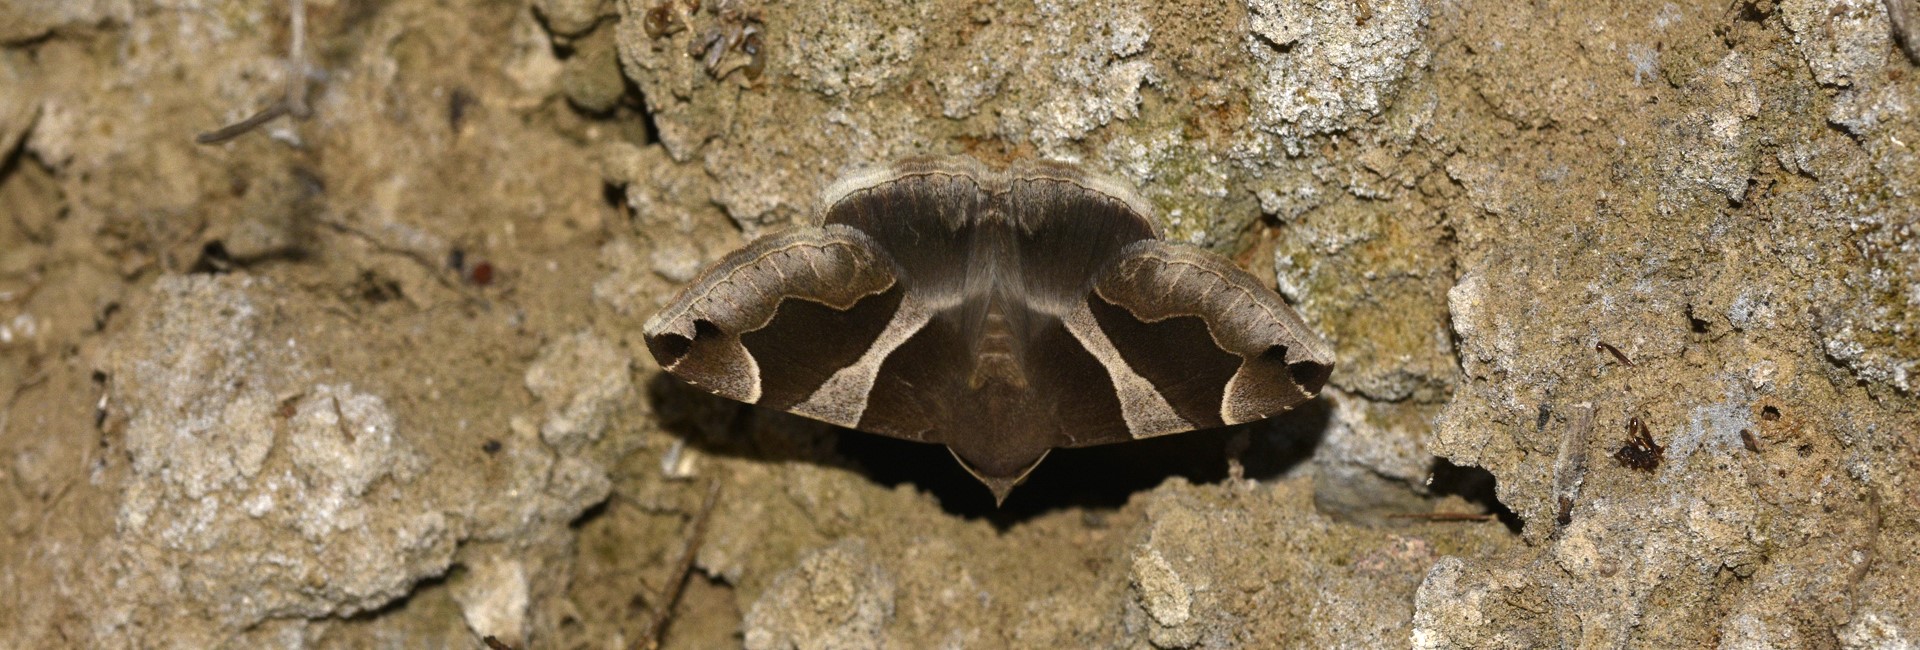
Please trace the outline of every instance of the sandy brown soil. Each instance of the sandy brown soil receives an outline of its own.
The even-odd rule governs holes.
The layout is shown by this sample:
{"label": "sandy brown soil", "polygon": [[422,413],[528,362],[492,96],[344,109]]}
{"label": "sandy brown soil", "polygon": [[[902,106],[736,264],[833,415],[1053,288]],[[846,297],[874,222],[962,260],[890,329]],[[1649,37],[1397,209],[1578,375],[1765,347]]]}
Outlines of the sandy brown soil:
{"label": "sandy brown soil", "polygon": [[[479,647],[482,634],[534,649],[642,646],[661,622],[666,648],[1089,647],[1914,647],[1920,632],[1920,95],[1907,0],[1604,3],[1393,0],[784,3],[726,0],[8,2],[0,3],[0,647]],[[1273,422],[1055,455],[1002,509],[940,449],[881,439],[710,398],[661,375],[639,339],[639,324],[681,283],[729,249],[805,214],[822,185],[851,168],[911,154],[1070,159],[1138,184],[1175,238],[1214,249],[1271,281],[1338,349],[1329,395]],[[311,107],[218,145],[194,138],[284,100],[292,87]],[[1661,449],[1657,464],[1616,461],[1635,421]],[[691,574],[675,602],[676,568],[698,529]]]}

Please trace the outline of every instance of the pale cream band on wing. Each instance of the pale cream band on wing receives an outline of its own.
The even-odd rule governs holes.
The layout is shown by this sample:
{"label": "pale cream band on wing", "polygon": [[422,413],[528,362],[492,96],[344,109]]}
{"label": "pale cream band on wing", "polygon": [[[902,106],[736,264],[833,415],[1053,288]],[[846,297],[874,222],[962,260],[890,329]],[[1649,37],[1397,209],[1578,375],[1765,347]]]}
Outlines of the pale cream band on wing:
{"label": "pale cream band on wing", "polygon": [[[720,344],[730,352],[729,359],[734,365],[730,372],[714,373],[718,380],[690,381],[720,396],[747,403],[757,403],[762,396],[761,375],[757,361],[736,336]],[[684,357],[662,368],[669,372],[675,372],[688,357]]]}
{"label": "pale cream band on wing", "polygon": [[1132,370],[1097,324],[1089,306],[1082,300],[1064,319],[1067,329],[1098,362],[1108,371],[1119,399],[1123,418],[1133,438],[1148,437],[1172,432],[1193,430],[1196,426],[1177,414],[1157,389],[1146,379]]}
{"label": "pale cream band on wing", "polygon": [[[1239,424],[1267,417],[1271,413],[1260,410],[1257,402],[1247,395],[1242,394],[1243,378],[1251,377],[1252,366],[1243,362],[1241,366],[1229,380],[1225,387],[1220,412],[1221,420],[1228,425]],[[1238,411],[1245,411],[1244,415]]]}
{"label": "pale cream band on wing", "polygon": [[856,362],[839,370],[803,401],[789,409],[794,413],[849,428],[856,428],[867,407],[869,396],[884,360],[929,322],[935,311],[914,296],[908,295],[883,331]]}

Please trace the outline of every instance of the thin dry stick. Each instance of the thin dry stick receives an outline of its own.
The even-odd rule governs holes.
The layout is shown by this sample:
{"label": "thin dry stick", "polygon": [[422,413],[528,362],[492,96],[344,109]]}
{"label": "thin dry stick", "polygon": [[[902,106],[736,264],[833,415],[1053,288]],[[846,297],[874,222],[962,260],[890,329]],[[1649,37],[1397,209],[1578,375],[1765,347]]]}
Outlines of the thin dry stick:
{"label": "thin dry stick", "polygon": [[1555,520],[1560,527],[1571,523],[1571,514],[1587,469],[1588,455],[1587,449],[1594,412],[1591,402],[1582,402],[1573,407],[1572,423],[1562,435],[1553,468],[1553,485],[1558,509]]}
{"label": "thin dry stick", "polygon": [[1631,367],[1635,366],[1631,359],[1617,348],[1603,341],[1599,341],[1596,345],[1596,351],[1604,351],[1609,353],[1624,365]]}
{"label": "thin dry stick", "polygon": [[1847,585],[1847,595],[1851,606],[1855,611],[1859,611],[1860,585],[1876,562],[1878,551],[1878,544],[1882,526],[1879,491],[1869,483],[1867,487],[1867,522],[1869,527],[1863,548],[1856,549],[1862,560],[1850,573]]}
{"label": "thin dry stick", "polygon": [[710,486],[704,502],[693,520],[690,533],[668,584],[664,586],[664,597],[657,599],[646,634],[634,646],[646,650],[656,650],[661,647],[670,617],[684,591],[686,583],[692,571],[695,557],[703,541],[707,525],[716,506],[721,487],[720,480],[710,479]]}
{"label": "thin dry stick", "polygon": [[375,234],[367,232],[347,223],[323,216],[317,219],[318,223],[345,235],[359,239],[381,252],[399,255],[408,259],[423,267],[428,275],[447,288],[469,299],[479,299],[479,294],[447,278],[432,255],[422,251],[397,244],[390,244]]}
{"label": "thin dry stick", "polygon": [[289,69],[283,94],[271,104],[254,115],[219,129],[197,135],[195,141],[200,144],[217,144],[242,135],[282,116],[290,115],[298,119],[305,119],[311,115],[311,109],[307,97],[306,77],[307,67],[304,55],[304,39],[305,23],[304,0],[290,0],[290,38]]}

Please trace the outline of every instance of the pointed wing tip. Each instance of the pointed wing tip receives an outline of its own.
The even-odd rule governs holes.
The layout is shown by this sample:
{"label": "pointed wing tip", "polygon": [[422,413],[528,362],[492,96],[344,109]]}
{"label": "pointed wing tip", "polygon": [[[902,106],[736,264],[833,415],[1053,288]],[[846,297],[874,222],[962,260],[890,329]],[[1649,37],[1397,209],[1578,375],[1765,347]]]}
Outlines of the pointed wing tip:
{"label": "pointed wing tip", "polygon": [[963,468],[988,488],[995,498],[996,508],[1000,507],[1016,486],[1025,482],[1032,473],[1051,452],[1051,448],[1043,452],[1015,476],[985,476],[950,446],[946,446],[949,451]]}
{"label": "pointed wing tip", "polygon": [[995,507],[999,508],[1003,506],[1004,502],[1015,486],[1013,483],[998,484],[992,481],[988,481],[987,486],[994,496],[995,503]]}

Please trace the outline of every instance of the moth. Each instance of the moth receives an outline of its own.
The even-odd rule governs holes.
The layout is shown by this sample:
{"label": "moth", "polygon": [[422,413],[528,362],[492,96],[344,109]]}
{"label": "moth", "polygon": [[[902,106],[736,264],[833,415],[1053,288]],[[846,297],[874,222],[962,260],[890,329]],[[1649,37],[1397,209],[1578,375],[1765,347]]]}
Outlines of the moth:
{"label": "moth", "polygon": [[1001,170],[960,158],[908,160],[851,174],[824,190],[820,206],[804,225],[758,239],[709,266],[643,326],[650,353],[667,372],[713,394],[871,433],[942,445],[1001,502],[1054,449],[1106,444],[1264,419],[1314,398],[1333,370],[1333,350],[1277,295],[1222,257],[1161,239],[1149,204],[1119,182],[1057,162],[1019,162]]}

